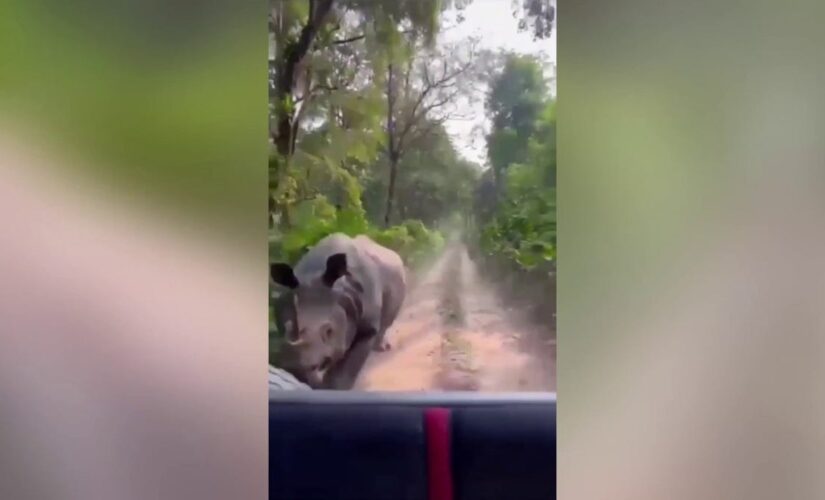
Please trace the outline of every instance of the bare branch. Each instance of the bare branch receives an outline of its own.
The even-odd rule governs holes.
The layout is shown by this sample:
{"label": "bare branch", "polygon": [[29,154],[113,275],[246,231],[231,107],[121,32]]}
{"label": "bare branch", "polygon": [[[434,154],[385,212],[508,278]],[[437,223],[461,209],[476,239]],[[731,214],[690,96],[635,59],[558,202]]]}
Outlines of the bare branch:
{"label": "bare branch", "polygon": [[[310,89],[310,94],[315,94],[319,91],[333,92],[339,90],[339,86],[335,85],[317,84]],[[348,87],[345,84],[344,87]]]}
{"label": "bare branch", "polygon": [[[441,64],[442,68],[441,77],[433,81],[430,76],[428,66],[425,62],[422,68],[424,87],[416,98],[410,111],[404,120],[404,125],[397,139],[398,148],[402,148],[408,135],[414,127],[427,117],[431,111],[446,106],[461,94],[464,90],[457,85],[457,79],[468,71],[472,65],[471,61],[458,66],[454,71],[449,71],[449,67],[446,57]],[[441,95],[434,101],[425,104],[428,98],[450,88],[454,89],[445,95]]]}
{"label": "bare branch", "polygon": [[393,65],[391,62],[388,66],[387,91],[387,124],[388,152],[391,158],[395,155],[394,140],[395,135],[394,110],[394,106],[395,102],[393,90]]}
{"label": "bare branch", "polygon": [[301,121],[306,112],[307,109],[310,104],[312,83],[312,71],[311,66],[308,65],[305,72],[304,85],[300,107],[292,119],[291,132],[291,141],[289,153],[294,153]]}
{"label": "bare branch", "polygon": [[[333,40],[331,42],[332,45],[345,45],[353,42],[362,40],[366,38],[366,33],[361,33],[363,34],[354,35],[346,38]],[[406,29],[399,32],[399,34],[403,35],[408,34],[413,32],[413,29]]]}
{"label": "bare branch", "polygon": [[406,96],[410,94],[410,88],[412,69],[413,62],[409,61],[406,66],[406,69],[404,77],[405,82],[404,85],[404,95]]}
{"label": "bare branch", "polygon": [[342,45],[364,39],[366,36],[366,34],[360,34],[362,35],[358,35],[343,39],[335,40],[334,39],[331,43],[334,45]]}

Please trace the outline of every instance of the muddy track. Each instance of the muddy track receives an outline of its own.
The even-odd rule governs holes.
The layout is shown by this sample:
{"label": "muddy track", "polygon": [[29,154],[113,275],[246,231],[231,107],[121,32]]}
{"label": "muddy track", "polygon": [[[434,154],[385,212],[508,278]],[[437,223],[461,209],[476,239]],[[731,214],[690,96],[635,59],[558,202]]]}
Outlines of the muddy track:
{"label": "muddy track", "polygon": [[466,247],[453,242],[425,273],[418,277],[416,285],[409,293],[399,317],[386,336],[392,345],[391,351],[371,355],[356,385],[357,390],[404,391],[554,391],[556,386],[555,369],[555,345],[545,328],[525,320],[519,312],[506,309],[491,286],[480,278],[475,264],[468,256]]}

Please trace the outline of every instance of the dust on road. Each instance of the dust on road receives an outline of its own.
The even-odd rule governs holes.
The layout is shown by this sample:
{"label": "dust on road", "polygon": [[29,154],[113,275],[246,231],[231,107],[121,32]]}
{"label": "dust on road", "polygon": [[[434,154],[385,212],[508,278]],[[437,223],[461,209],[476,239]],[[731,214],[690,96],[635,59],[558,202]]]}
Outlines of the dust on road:
{"label": "dust on road", "polygon": [[480,277],[476,264],[470,259],[465,246],[453,242],[408,294],[404,307],[386,337],[392,345],[390,352],[372,353],[354,389],[372,391],[445,391],[456,390],[494,392],[521,391],[556,391],[555,341],[545,327],[527,322],[518,312],[505,307],[493,288]]}

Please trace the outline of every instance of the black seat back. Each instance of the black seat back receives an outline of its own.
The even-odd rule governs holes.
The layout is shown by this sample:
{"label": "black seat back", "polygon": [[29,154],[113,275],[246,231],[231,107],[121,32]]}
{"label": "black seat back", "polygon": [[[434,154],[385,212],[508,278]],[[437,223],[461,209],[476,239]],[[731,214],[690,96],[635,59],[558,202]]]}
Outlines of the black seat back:
{"label": "black seat back", "polygon": [[521,394],[510,396],[487,396],[476,393],[431,395],[357,393],[334,391],[297,391],[271,396],[269,418],[270,498],[288,500],[340,499],[367,500],[426,500],[433,495],[428,463],[428,432],[423,414],[430,408],[448,409],[450,497],[456,500],[511,500],[554,499],[556,482],[555,396],[548,394]]}

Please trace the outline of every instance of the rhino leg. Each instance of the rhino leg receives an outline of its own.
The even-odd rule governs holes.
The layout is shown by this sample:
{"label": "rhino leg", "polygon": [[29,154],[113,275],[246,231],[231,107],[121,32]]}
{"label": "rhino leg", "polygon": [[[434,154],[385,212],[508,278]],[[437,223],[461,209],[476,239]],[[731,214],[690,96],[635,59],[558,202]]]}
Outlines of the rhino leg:
{"label": "rhino leg", "polygon": [[392,347],[390,343],[384,339],[387,331],[398,315],[402,306],[404,297],[403,291],[393,294],[385,294],[383,304],[381,327],[373,343],[373,350],[380,352],[388,351]]}
{"label": "rhino leg", "polygon": [[357,333],[355,341],[345,355],[336,365],[331,368],[324,381],[324,388],[338,390],[348,390],[353,387],[361,370],[366,362],[371,350],[375,337],[375,332],[372,330]]}
{"label": "rhino leg", "polygon": [[390,342],[384,339],[386,333],[386,329],[383,329],[376,337],[373,342],[372,349],[378,352],[384,352],[390,350],[392,346]]}

